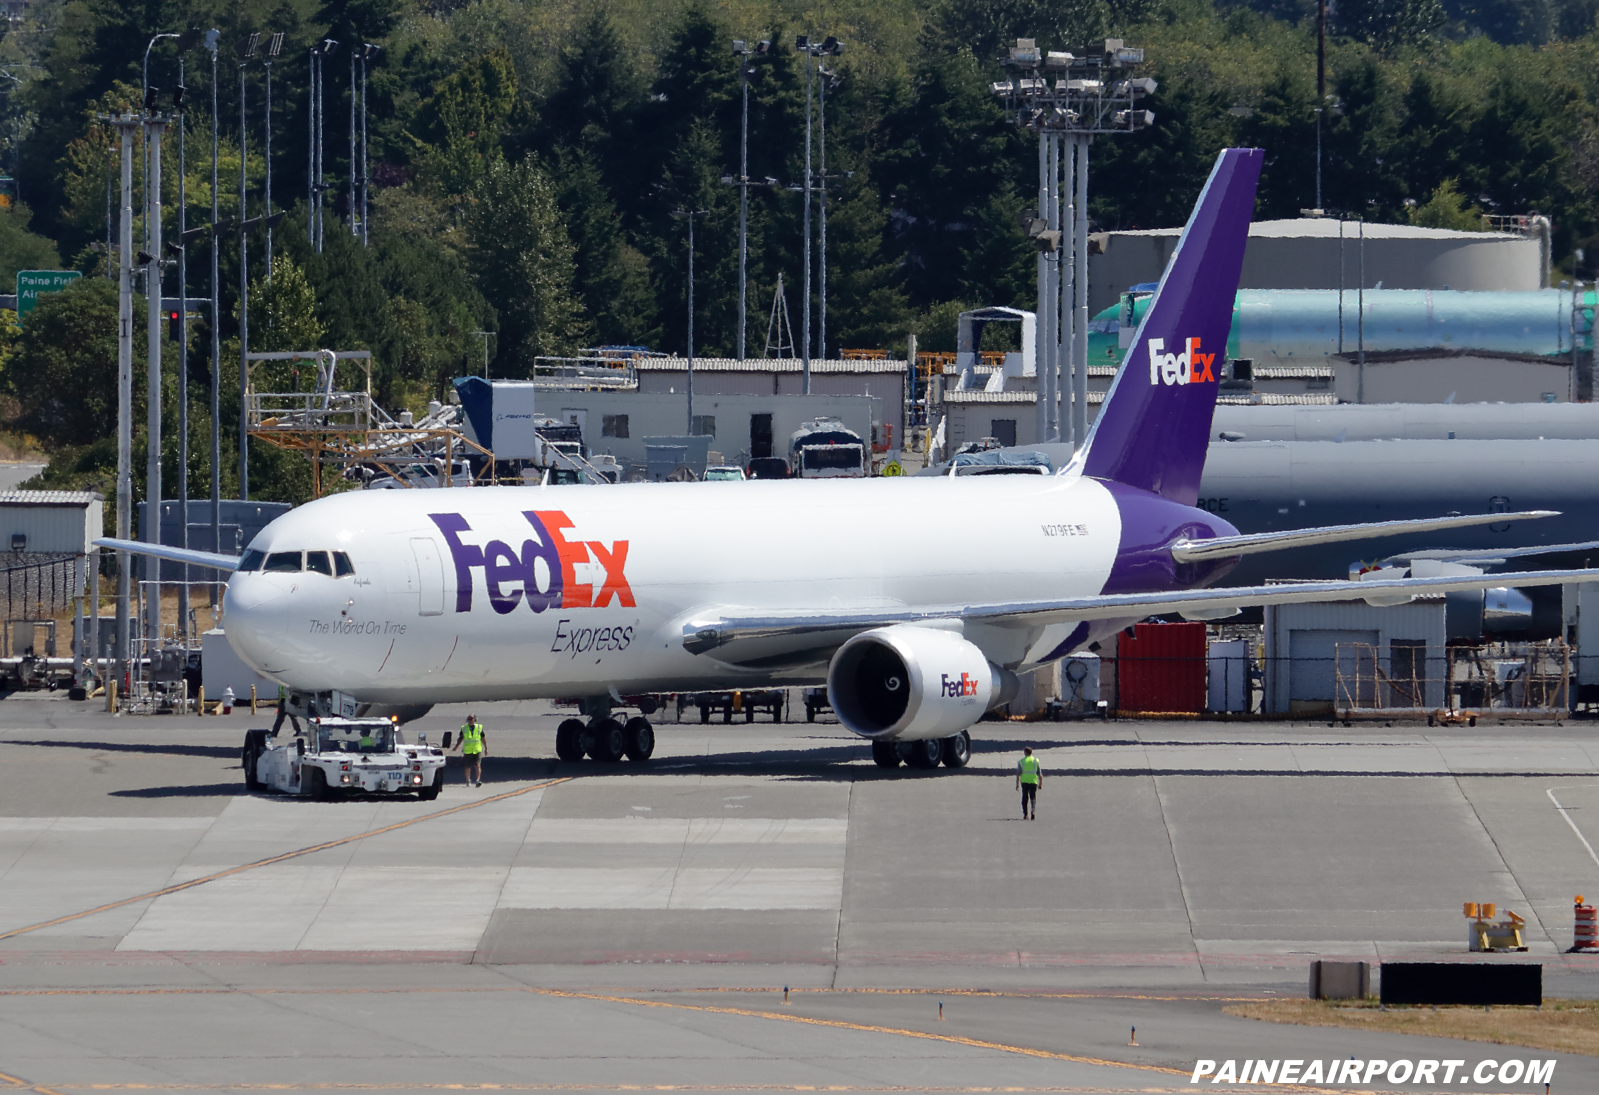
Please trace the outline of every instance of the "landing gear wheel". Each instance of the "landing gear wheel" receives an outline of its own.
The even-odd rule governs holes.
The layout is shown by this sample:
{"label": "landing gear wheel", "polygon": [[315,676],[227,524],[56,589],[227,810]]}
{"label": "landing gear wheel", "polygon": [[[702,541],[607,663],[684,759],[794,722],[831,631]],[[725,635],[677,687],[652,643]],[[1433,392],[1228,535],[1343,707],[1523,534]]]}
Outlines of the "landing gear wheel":
{"label": "landing gear wheel", "polygon": [[598,720],[592,720],[586,724],[574,719],[568,721],[579,722],[580,729],[576,739],[579,755],[593,757],[595,748],[595,736],[594,729]]}
{"label": "landing gear wheel", "polygon": [[971,750],[970,734],[964,730],[959,733],[943,740],[943,754],[942,761],[945,766],[952,768],[964,768],[970,760]]}
{"label": "landing gear wheel", "polygon": [[596,719],[588,728],[593,743],[587,751],[591,759],[604,762],[614,762],[619,760],[623,754],[626,742],[623,725],[614,719],[608,718]]}
{"label": "landing gear wheel", "polygon": [[573,718],[564,721],[558,726],[555,749],[559,760],[573,762],[582,760],[585,752],[583,737],[585,725],[581,720]]}
{"label": "landing gear wheel", "polygon": [[265,745],[266,730],[248,730],[241,755],[241,764],[244,774],[244,779],[247,791],[253,793],[265,790],[265,785],[258,779],[257,764],[260,753]]}
{"label": "landing gear wheel", "polygon": [[873,741],[871,745],[873,761],[880,767],[891,769],[897,768],[901,761],[898,743],[889,741]]}
{"label": "landing gear wheel", "polygon": [[628,759],[637,762],[647,761],[651,756],[655,745],[655,736],[652,725],[646,718],[636,717],[628,720],[624,728],[624,751]]}
{"label": "landing gear wheel", "polygon": [[912,768],[925,769],[936,768],[942,759],[943,753],[943,744],[941,739],[925,739],[907,743],[907,762]]}

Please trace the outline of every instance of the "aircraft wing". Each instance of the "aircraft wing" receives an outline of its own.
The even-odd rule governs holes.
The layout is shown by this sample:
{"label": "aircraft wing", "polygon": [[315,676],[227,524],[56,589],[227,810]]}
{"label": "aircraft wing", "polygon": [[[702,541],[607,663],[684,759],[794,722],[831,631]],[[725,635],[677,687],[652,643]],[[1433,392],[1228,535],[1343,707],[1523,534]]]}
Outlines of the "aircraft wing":
{"label": "aircraft wing", "polygon": [[93,541],[94,546],[144,555],[160,559],[231,572],[238,567],[241,557],[128,540],[104,538]]}
{"label": "aircraft wing", "polygon": [[1191,614],[1197,618],[1222,618],[1235,610],[1260,605],[1365,599],[1390,605],[1416,595],[1509,586],[1521,587],[1599,581],[1599,568],[1481,575],[1286,583],[1261,586],[1088,596],[1045,601],[951,604],[900,609],[885,607],[848,610],[773,612],[730,609],[693,618],[683,625],[683,646],[692,654],[719,652],[717,660],[746,664],[775,661],[786,651],[817,653],[861,631],[898,624],[924,624],[948,620],[1036,625],[1076,621],[1138,618],[1169,613]]}
{"label": "aircraft wing", "polygon": [[1241,535],[1198,540],[1178,540],[1170,546],[1170,554],[1179,563],[1282,550],[1326,543],[1437,531],[1456,528],[1558,516],[1560,511],[1538,510],[1364,523]]}
{"label": "aircraft wing", "polygon": [[1544,555],[1599,551],[1599,540],[1571,543],[1487,550],[1483,549],[1427,549],[1396,554],[1383,561],[1391,565],[1407,565],[1414,560],[1429,560],[1444,561],[1481,566],[1502,566],[1509,560]]}

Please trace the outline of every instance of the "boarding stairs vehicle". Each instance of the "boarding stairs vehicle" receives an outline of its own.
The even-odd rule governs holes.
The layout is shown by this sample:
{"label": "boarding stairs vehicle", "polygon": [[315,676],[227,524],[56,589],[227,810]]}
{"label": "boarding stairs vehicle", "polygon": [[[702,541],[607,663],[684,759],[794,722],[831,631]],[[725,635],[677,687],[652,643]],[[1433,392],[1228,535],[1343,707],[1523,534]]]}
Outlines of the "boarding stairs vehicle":
{"label": "boarding stairs vehicle", "polygon": [[441,749],[427,745],[424,733],[416,744],[406,743],[396,721],[388,718],[351,718],[313,717],[291,740],[281,743],[267,729],[247,730],[242,758],[247,790],[254,792],[272,792],[326,798],[341,794],[416,794],[422,801],[436,800],[442,788],[445,759]]}

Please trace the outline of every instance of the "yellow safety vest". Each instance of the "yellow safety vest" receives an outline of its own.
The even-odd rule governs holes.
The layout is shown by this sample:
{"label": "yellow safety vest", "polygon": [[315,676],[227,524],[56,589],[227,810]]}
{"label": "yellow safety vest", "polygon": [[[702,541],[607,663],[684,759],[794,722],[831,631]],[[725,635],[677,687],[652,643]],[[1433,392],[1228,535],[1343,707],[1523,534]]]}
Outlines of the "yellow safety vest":
{"label": "yellow safety vest", "polygon": [[1019,762],[1020,781],[1025,784],[1036,784],[1040,782],[1040,762],[1036,757],[1026,756]]}
{"label": "yellow safety vest", "polygon": [[461,730],[463,754],[477,754],[484,751],[483,742],[483,729],[481,724],[470,723],[463,725]]}

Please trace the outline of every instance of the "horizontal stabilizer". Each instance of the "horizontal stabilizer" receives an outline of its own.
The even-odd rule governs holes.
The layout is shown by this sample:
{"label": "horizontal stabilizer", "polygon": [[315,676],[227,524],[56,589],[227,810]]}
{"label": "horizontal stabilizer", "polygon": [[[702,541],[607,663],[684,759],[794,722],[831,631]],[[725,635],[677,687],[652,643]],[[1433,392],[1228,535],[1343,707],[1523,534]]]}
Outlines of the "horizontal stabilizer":
{"label": "horizontal stabilizer", "polygon": [[1342,541],[1377,538],[1556,516],[1560,512],[1539,510],[1365,523],[1252,534],[1197,540],[1179,540],[1171,545],[1170,552],[1175,561],[1182,563],[1288,549]]}
{"label": "horizontal stabilizer", "polygon": [[158,558],[170,561],[231,572],[237,568],[241,557],[128,540],[103,538],[93,541],[95,546]]}
{"label": "horizontal stabilizer", "polygon": [[[901,609],[882,607],[848,610],[740,613],[732,608],[717,617],[689,619],[682,626],[684,648],[699,655],[739,643],[762,657],[773,657],[785,649],[806,650],[839,644],[858,631],[898,624],[947,625],[951,620],[1022,626],[1089,620],[1132,620],[1175,612],[1221,619],[1231,609],[1268,605],[1362,600],[1390,604],[1420,595],[1501,587],[1527,587],[1599,581],[1599,568],[1432,577],[1289,583],[1262,586],[1085,596],[1050,601],[948,604]],[[718,653],[717,659],[738,662],[745,656],[741,650]]]}

